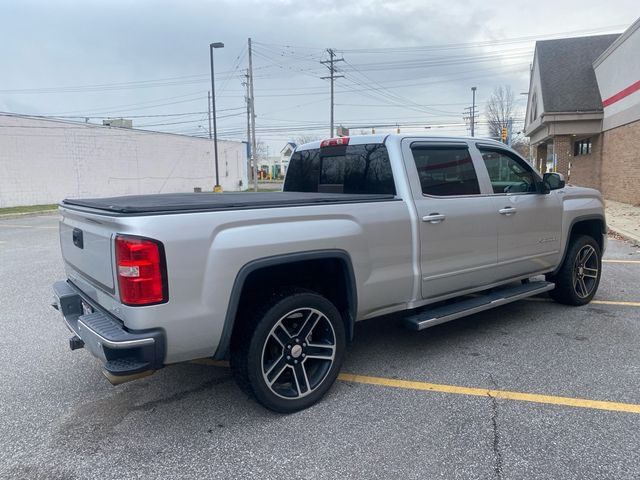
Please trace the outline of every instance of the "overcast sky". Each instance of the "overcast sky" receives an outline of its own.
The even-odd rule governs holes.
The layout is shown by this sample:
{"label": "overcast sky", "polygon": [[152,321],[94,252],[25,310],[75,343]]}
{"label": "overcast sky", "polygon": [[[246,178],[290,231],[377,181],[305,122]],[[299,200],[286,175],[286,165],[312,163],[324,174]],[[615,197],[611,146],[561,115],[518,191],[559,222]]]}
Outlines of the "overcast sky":
{"label": "overcast sky", "polygon": [[[243,77],[247,64],[247,37],[253,38],[257,136],[267,143],[273,155],[288,141],[304,134],[325,138],[329,133],[329,82],[320,78],[328,74],[327,68],[318,62],[328,59],[327,48],[333,48],[344,61],[336,64],[344,78],[336,79],[335,122],[351,128],[352,132],[396,130],[385,126],[398,123],[402,131],[418,131],[430,134],[466,134],[462,113],[471,103],[471,86],[476,86],[480,113],[495,86],[510,85],[518,98],[516,120],[524,116],[529,70],[535,39],[621,32],[640,15],[638,0],[600,1],[570,1],[506,2],[389,0],[241,1],[10,1],[0,1],[0,24],[3,32],[1,46],[0,111],[32,114],[89,117],[91,122],[102,122],[100,117],[117,116],[133,118],[135,126],[164,131],[207,135],[207,92],[210,88],[208,44],[223,41],[226,48],[215,51],[218,128],[220,138],[245,140],[246,122]],[[487,134],[480,117],[479,134]]]}

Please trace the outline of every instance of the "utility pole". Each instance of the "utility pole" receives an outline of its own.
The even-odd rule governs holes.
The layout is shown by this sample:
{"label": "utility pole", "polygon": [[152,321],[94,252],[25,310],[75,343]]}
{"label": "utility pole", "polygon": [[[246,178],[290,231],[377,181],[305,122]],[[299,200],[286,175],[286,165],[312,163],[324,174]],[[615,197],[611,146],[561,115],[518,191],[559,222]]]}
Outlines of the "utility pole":
{"label": "utility pole", "polygon": [[245,76],[245,81],[241,84],[246,87],[246,94],[245,98],[247,107],[247,177],[250,182],[253,175],[251,164],[252,166],[251,158],[253,150],[251,144],[251,101],[250,96],[249,75],[249,71],[247,68]]}
{"label": "utility pole", "polygon": [[472,88],[471,86],[472,94],[472,100],[471,119],[471,137],[475,137],[475,102],[476,88],[474,85]]}
{"label": "utility pole", "polygon": [[255,111],[255,107],[254,86],[252,68],[252,57],[251,38],[248,38],[248,57],[249,69],[248,69],[251,106],[251,113],[250,117],[251,121],[251,142],[252,140],[251,159],[253,164],[252,168],[254,184],[254,192],[258,192],[257,160],[256,155],[257,145],[255,131],[255,120],[256,116]]}
{"label": "utility pole", "polygon": [[320,63],[328,66],[329,71],[330,75],[326,77],[321,77],[321,79],[330,79],[331,88],[330,111],[330,137],[334,137],[334,80],[337,78],[344,78],[344,75],[335,75],[336,70],[333,63],[337,62],[344,61],[344,58],[335,59],[336,54],[333,49],[330,48],[326,50],[329,53],[330,59],[325,61],[321,61]]}
{"label": "utility pole", "polygon": [[208,119],[209,131],[208,129],[209,134],[209,138],[212,139],[212,127],[211,108],[211,93],[212,92],[208,91]]}

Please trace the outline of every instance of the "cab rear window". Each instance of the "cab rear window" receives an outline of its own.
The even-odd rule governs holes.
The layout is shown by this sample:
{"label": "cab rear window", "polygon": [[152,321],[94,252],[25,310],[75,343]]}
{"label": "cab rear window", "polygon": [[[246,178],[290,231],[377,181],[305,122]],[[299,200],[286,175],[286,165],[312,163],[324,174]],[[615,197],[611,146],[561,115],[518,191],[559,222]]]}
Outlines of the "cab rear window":
{"label": "cab rear window", "polygon": [[381,144],[366,144],[362,145],[346,145],[326,147],[321,149],[304,150],[295,152],[291,157],[284,185],[284,191],[359,194],[396,194],[390,163],[386,147]]}

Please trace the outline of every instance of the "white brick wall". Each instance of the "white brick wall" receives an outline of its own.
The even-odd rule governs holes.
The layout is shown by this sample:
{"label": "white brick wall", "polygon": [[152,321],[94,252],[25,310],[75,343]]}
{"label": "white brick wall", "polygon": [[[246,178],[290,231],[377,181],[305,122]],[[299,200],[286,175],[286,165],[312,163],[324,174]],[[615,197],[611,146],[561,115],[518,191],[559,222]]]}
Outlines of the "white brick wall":
{"label": "white brick wall", "polygon": [[[169,134],[164,134],[70,122],[56,121],[0,114],[0,207],[56,203],[64,198],[93,197],[148,193],[189,192],[195,187],[211,191],[216,181],[212,140]],[[247,188],[246,145],[240,142],[218,141],[220,183],[225,191],[236,191]]]}

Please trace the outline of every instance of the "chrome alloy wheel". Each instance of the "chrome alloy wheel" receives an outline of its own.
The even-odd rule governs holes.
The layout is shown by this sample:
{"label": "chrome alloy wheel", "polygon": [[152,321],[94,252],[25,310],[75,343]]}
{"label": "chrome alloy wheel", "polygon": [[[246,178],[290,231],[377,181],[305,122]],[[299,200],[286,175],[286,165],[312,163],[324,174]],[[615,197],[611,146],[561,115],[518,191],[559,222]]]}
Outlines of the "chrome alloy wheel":
{"label": "chrome alloy wheel", "polygon": [[573,284],[576,295],[580,298],[587,298],[597,286],[599,270],[598,256],[594,248],[590,245],[586,245],[578,251],[574,265],[573,278]]}
{"label": "chrome alloy wheel", "polygon": [[336,349],[336,337],[334,329],[326,315],[314,308],[298,308],[284,315],[276,322],[266,339],[262,351],[262,370],[263,378],[268,388],[279,397],[291,400],[304,397],[316,390],[323,382],[331,368],[335,359]]}

